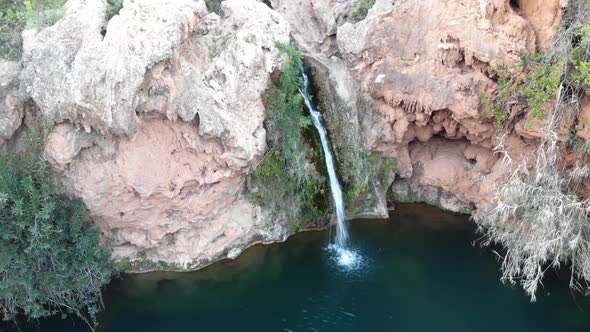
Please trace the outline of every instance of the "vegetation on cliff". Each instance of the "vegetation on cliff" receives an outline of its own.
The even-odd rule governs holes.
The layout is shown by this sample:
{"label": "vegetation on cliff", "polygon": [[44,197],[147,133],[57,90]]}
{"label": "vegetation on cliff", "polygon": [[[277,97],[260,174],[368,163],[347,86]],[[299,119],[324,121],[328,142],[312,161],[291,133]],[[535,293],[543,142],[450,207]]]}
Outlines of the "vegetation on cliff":
{"label": "vegetation on cliff", "polygon": [[553,46],[545,52],[531,55],[522,49],[519,55],[519,62],[511,67],[501,64],[496,67],[497,79],[497,92],[489,100],[483,93],[479,94],[481,101],[488,109],[487,116],[493,120],[498,131],[510,124],[504,121],[514,117],[513,113],[517,110],[512,107],[516,105],[524,105],[527,111],[537,118],[544,120],[549,110],[556,108],[560,109],[566,107],[577,111],[580,96],[590,87],[590,26],[588,22],[589,16],[590,0],[576,0],[571,2],[564,16],[562,26],[555,38]]}
{"label": "vegetation on cliff", "polygon": [[0,0],[0,59],[17,60],[20,58],[22,51],[22,39],[21,34],[24,29],[28,29],[36,27],[44,27],[53,25],[63,14],[61,8],[66,0]]}
{"label": "vegetation on cliff", "polygon": [[321,164],[321,157],[313,147],[315,136],[309,134],[311,129],[311,120],[303,109],[303,99],[298,91],[301,81],[300,69],[303,63],[301,55],[295,46],[278,43],[277,48],[288,57],[283,67],[279,79],[275,80],[264,97],[267,114],[265,122],[269,148],[266,154],[249,177],[250,196],[254,202],[268,208],[278,215],[295,221],[301,220],[295,229],[304,223],[314,221],[326,212],[325,199],[325,179],[318,169]]}
{"label": "vegetation on cliff", "polygon": [[336,88],[335,81],[321,64],[311,61],[311,73],[314,84],[312,88],[316,94],[318,104],[317,108],[322,110],[324,123],[329,133],[337,165],[337,171],[340,182],[341,181],[345,204],[349,217],[352,217],[375,212],[366,209],[385,205],[384,200],[385,193],[391,182],[391,175],[396,172],[397,165],[395,158],[387,157],[378,152],[371,151],[367,144],[367,134],[375,123],[378,112],[372,108],[371,101],[361,96],[355,99],[354,107],[342,100]]}
{"label": "vegetation on cliff", "polygon": [[348,17],[349,17],[355,22],[356,22],[363,20],[367,15],[370,8],[374,5],[375,1],[376,0],[361,0],[353,6],[348,13]]}
{"label": "vegetation on cliff", "polygon": [[[364,125],[360,119],[356,124],[346,116],[343,116],[343,108],[325,106],[333,112],[341,112],[336,114],[327,114],[326,118],[327,126],[333,129],[331,133],[339,167],[338,174],[342,183],[345,202],[347,209],[351,215],[363,214],[362,208],[379,205],[379,197],[374,197],[376,193],[386,191],[390,181],[390,177],[396,167],[394,159],[385,157],[377,152],[369,151],[366,146],[365,137],[362,133]],[[367,104],[366,112],[372,112]],[[325,94],[321,96],[326,98],[326,103],[328,98]]]}
{"label": "vegetation on cliff", "polygon": [[221,0],[205,0],[206,6],[208,11],[211,12],[218,14],[222,13],[221,12]]}
{"label": "vegetation on cliff", "polygon": [[107,21],[108,21],[113,17],[119,13],[123,6],[123,1],[125,0],[107,0],[109,7],[108,5],[106,16]]}
{"label": "vegetation on cliff", "polygon": [[26,152],[14,153],[3,152],[0,156],[0,247],[0,316],[5,320],[15,320],[21,315],[34,319],[55,314],[74,314],[80,317],[92,328],[96,325],[95,315],[101,308],[101,288],[110,281],[112,270],[109,250],[98,243],[99,232],[94,227],[82,202],[68,198],[61,192],[51,168],[42,156],[43,141],[36,131],[25,134]]}
{"label": "vegetation on cliff", "polygon": [[[479,210],[473,217],[484,236],[482,244],[486,245],[497,244],[503,248],[502,261],[502,280],[511,284],[520,284],[533,300],[547,270],[565,265],[571,268],[570,287],[586,292],[590,280],[590,200],[575,193],[579,182],[590,174],[590,168],[579,163],[566,172],[560,166],[561,152],[556,132],[561,120],[568,116],[577,115],[582,95],[590,90],[590,0],[575,0],[571,2],[553,46],[545,53],[529,57],[522,54],[520,64],[525,74],[522,78],[511,76],[506,68],[500,68],[499,93],[487,102],[490,110],[489,116],[494,119],[499,130],[508,125],[504,120],[512,117],[510,113],[515,111],[514,105],[521,104],[535,117],[545,121],[540,144],[537,149],[533,166],[528,164],[526,158],[519,162],[514,161],[501,143],[496,147],[496,151],[504,155],[505,164],[511,171],[504,184],[497,186],[496,202]],[[585,161],[588,154],[582,153],[579,160]]]}
{"label": "vegetation on cliff", "polygon": [[392,172],[395,172],[395,166],[394,159],[384,157],[378,153],[374,152],[368,152],[359,148],[349,145],[341,150],[338,156],[342,166],[341,172],[343,180],[345,200],[348,207],[354,214],[363,212],[357,208],[376,205],[376,202],[366,202],[369,200],[379,199],[370,196],[377,190],[385,192],[389,183]]}

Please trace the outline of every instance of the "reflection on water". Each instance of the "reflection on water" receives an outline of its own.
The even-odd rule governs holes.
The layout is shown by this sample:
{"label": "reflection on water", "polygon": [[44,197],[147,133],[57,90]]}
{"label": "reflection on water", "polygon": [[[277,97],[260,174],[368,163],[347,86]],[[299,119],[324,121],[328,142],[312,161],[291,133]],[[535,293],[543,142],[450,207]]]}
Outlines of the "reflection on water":
{"label": "reflection on water", "polygon": [[[444,213],[439,210],[420,205],[404,205],[391,215],[390,221],[356,221],[351,223],[350,230],[354,235],[351,248],[362,255],[363,263],[360,269],[345,269],[334,263],[332,254],[326,249],[330,232],[309,232],[296,235],[283,244],[251,247],[236,260],[220,262],[196,273],[153,273],[131,276],[114,282],[105,293],[106,311],[100,315],[100,331],[369,331],[519,331],[590,331],[590,301],[568,291],[567,280],[554,275],[545,282],[545,291],[533,305],[521,291],[504,286],[499,282],[499,264],[490,252],[473,246],[474,228],[465,217]],[[31,331],[86,331],[83,324],[75,320],[50,319],[25,328]]]}

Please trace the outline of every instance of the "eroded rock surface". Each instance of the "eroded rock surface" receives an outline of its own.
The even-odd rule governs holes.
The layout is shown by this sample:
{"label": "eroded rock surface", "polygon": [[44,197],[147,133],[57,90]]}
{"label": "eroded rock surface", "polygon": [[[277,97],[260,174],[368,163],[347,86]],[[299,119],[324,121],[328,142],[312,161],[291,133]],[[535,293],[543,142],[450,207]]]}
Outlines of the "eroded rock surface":
{"label": "eroded rock surface", "polygon": [[537,43],[540,49],[547,49],[551,44],[553,40],[553,37],[560,27],[562,16],[562,10],[566,7],[570,0],[520,0],[517,1],[515,10],[528,19],[535,30]]}
{"label": "eroded rock surface", "polygon": [[83,199],[104,236],[114,248],[114,258],[141,257],[160,264],[194,269],[221,257],[233,257],[252,242],[281,240],[287,233],[286,226],[269,219],[259,208],[254,207],[240,196],[243,186],[243,175],[249,166],[236,166],[233,153],[226,151],[218,138],[204,138],[191,123],[163,119],[158,115],[143,117],[143,124],[133,136],[120,138],[112,158],[104,158],[102,149],[98,146],[84,150],[74,163],[70,163],[65,173],[68,190]]}
{"label": "eroded rock surface", "polygon": [[107,23],[104,18],[105,2],[70,0],[66,6],[66,16],[55,25],[25,39],[21,92],[30,95],[40,108],[44,119],[58,124],[48,138],[46,149],[49,161],[64,174],[67,191],[83,200],[107,242],[113,246],[115,259],[131,258],[137,269],[165,268],[195,269],[225,257],[234,257],[252,243],[283,240],[290,231],[286,221],[271,220],[269,214],[254,206],[242,196],[244,179],[265,152],[264,108],[261,98],[272,72],[281,68],[282,58],[274,45],[276,41],[289,42],[289,26],[282,17],[262,3],[255,1],[229,0],[223,2],[221,16],[207,13],[203,1],[166,1],[146,0],[126,1],[121,12]]}
{"label": "eroded rock surface", "polygon": [[395,199],[401,201],[423,202],[456,212],[468,212],[472,209],[471,204],[478,205],[495,194],[495,184],[501,179],[503,172],[501,160],[488,149],[472,144],[465,140],[451,141],[436,137],[424,142],[413,142],[409,148],[409,158],[412,163],[412,176],[407,179],[401,179],[394,182],[392,189]]}
{"label": "eroded rock surface", "polygon": [[[256,0],[223,0],[221,16],[207,12],[204,0],[126,0],[120,13],[106,22],[107,0],[69,0],[64,17],[51,28],[24,32],[24,55],[20,63],[0,63],[0,139],[9,139],[23,120],[22,102],[31,97],[45,120],[55,126],[47,141],[46,152],[51,165],[63,172],[66,190],[83,200],[107,242],[113,246],[115,259],[131,258],[137,269],[196,269],[221,258],[237,256],[249,244],[282,240],[289,234],[289,221],[270,219],[270,214],[244,199],[244,177],[251,172],[266,150],[262,96],[272,72],[279,69],[283,61],[274,45],[278,41],[286,43],[292,37],[307,57],[325,105],[326,124],[337,150],[352,146],[354,154],[373,150],[396,160],[392,192],[397,200],[423,201],[463,213],[489,202],[506,172],[500,157],[492,153],[492,147],[499,143],[496,130],[477,94],[491,95],[495,92],[498,64],[514,64],[521,49],[533,52],[547,48],[559,25],[565,0],[519,1],[499,0],[377,0],[365,18],[350,19],[350,12],[361,0],[270,0],[273,10]],[[513,159],[532,156],[544,123],[526,116],[509,119],[509,134],[501,139]],[[565,130],[576,123],[577,137],[588,142],[588,99],[583,100],[578,117],[565,119]],[[370,193],[372,206],[360,207],[367,215],[386,216],[385,186]],[[560,139],[565,139],[569,131],[560,131]]]}
{"label": "eroded rock surface", "polygon": [[[497,158],[492,156],[492,147],[499,143],[496,130],[479,98],[478,92],[488,96],[495,92],[498,64],[513,65],[521,49],[533,53],[548,46],[561,21],[561,11],[566,3],[558,0],[536,1],[480,0],[457,1],[377,0],[364,19],[356,23],[347,19],[348,11],[359,1],[333,1],[329,9],[323,9],[313,0],[306,0],[299,6],[276,0],[273,4],[290,21],[295,39],[303,46],[308,56],[321,62],[331,71],[330,75],[349,78],[336,90],[340,96],[362,96],[371,103],[369,108],[355,108],[361,119],[369,119],[372,125],[363,127],[367,148],[397,159],[396,171],[398,177],[393,187],[394,191],[409,193],[431,203],[445,199],[446,203],[437,204],[452,210],[466,210],[472,203],[476,207],[493,199],[495,184],[500,182],[505,171]],[[529,117],[510,119],[510,136],[504,138],[505,145],[513,158],[518,159],[532,152],[544,123]],[[303,27],[299,23],[305,15],[314,17],[314,26]],[[562,140],[575,118],[563,122]],[[334,24],[338,25],[337,29],[329,28]]]}
{"label": "eroded rock surface", "polygon": [[14,133],[20,126],[24,115],[23,112],[23,99],[18,89],[18,78],[21,68],[19,63],[16,62],[0,61],[0,141],[10,139]]}
{"label": "eroded rock surface", "polygon": [[181,42],[194,32],[206,11],[203,3],[190,0],[156,0],[126,1],[121,12],[106,23],[107,2],[103,0],[92,1],[72,0],[65,4],[66,13],[64,17],[54,25],[35,34],[25,34],[23,56],[24,69],[21,75],[21,90],[33,98],[47,121],[58,123],[68,120],[105,133],[124,134],[133,132],[139,125],[139,118],[135,112],[136,94],[150,67],[175,55]]}

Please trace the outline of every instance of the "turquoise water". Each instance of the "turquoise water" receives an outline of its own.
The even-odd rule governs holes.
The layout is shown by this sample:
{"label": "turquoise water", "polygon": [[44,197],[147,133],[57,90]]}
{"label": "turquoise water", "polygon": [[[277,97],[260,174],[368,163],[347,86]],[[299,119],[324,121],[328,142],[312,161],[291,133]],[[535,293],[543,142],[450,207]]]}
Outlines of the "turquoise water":
{"label": "turquoise water", "polygon": [[[504,286],[499,281],[499,264],[489,250],[473,247],[474,229],[465,217],[452,215],[422,205],[402,205],[391,216],[390,221],[355,221],[350,224],[352,246],[362,253],[364,260],[359,270],[347,271],[337,266],[325,248],[329,237],[329,231],[301,233],[280,244],[250,248],[236,260],[219,263],[196,273],[154,273],[130,276],[114,282],[105,292],[106,309],[99,317],[100,331],[315,331],[427,331],[472,332],[476,331],[561,332],[590,331],[590,301],[577,294],[570,293],[567,288],[567,278],[551,274],[537,303],[530,303],[522,291]],[[81,322],[74,320],[50,319],[23,328],[24,331],[88,331]]]}

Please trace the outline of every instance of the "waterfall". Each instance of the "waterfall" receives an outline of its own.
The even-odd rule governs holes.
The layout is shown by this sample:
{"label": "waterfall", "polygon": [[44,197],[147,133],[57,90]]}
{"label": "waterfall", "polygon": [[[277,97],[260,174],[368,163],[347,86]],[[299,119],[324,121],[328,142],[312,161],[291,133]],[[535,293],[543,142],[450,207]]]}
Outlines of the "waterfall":
{"label": "waterfall", "polygon": [[[319,134],[323,151],[324,151],[325,161],[330,183],[330,189],[335,210],[337,223],[336,226],[337,229],[335,243],[339,248],[343,249],[346,247],[348,239],[348,233],[345,222],[344,206],[342,193],[339,181],[335,170],[333,158],[330,148],[326,129],[325,128],[322,123],[321,114],[315,108],[309,95],[309,79],[303,67],[300,70],[303,78],[303,84],[299,88],[299,90],[304,99],[306,105],[309,110],[313,123]],[[348,259],[346,256],[344,259]]]}

